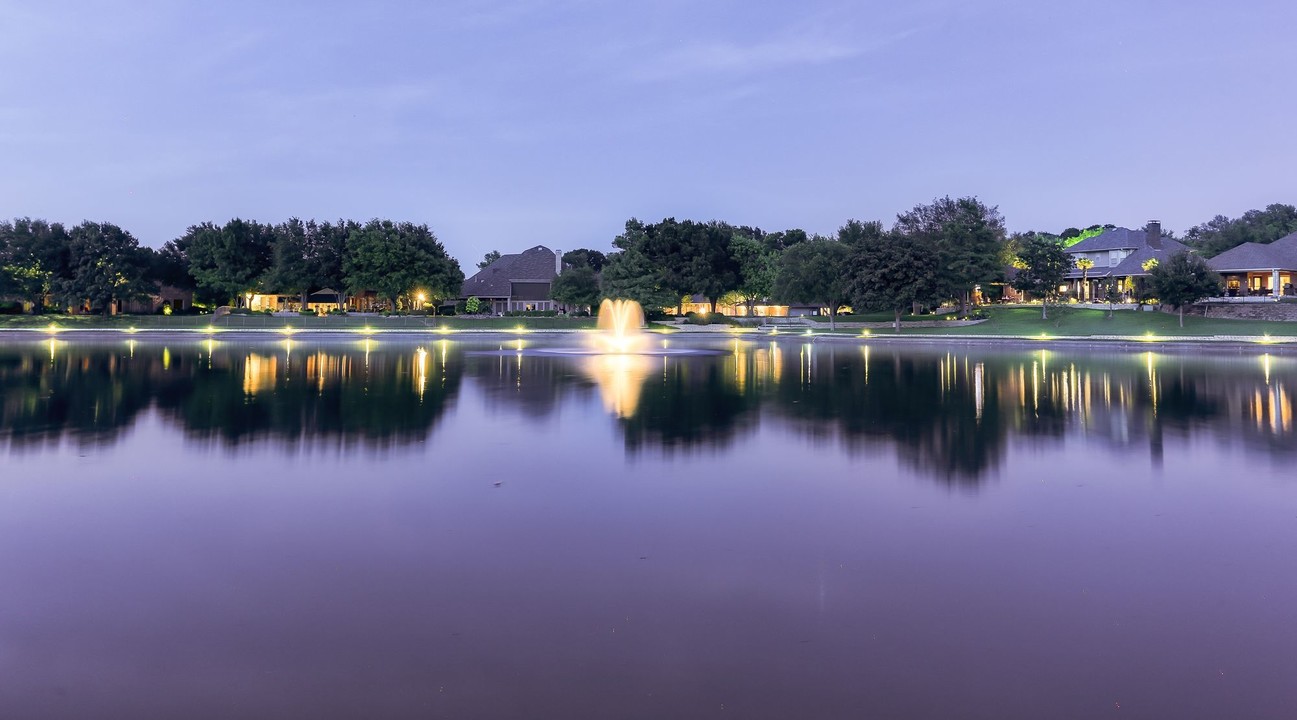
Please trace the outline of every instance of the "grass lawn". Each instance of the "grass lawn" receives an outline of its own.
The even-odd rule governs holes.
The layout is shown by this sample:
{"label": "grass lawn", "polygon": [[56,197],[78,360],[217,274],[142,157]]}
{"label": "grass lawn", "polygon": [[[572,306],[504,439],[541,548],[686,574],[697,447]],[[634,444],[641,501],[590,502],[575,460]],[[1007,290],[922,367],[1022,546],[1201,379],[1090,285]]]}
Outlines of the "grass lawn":
{"label": "grass lawn", "polygon": [[199,330],[211,327],[223,330],[276,330],[286,328],[301,330],[372,329],[376,331],[391,330],[417,330],[445,328],[455,330],[513,330],[521,327],[529,330],[594,328],[594,318],[548,317],[491,317],[469,316],[437,317],[418,316],[388,317],[354,314],[345,316],[314,317],[300,316],[228,315],[215,320],[209,315],[179,316],[149,315],[145,316],[125,315],[108,317],[84,315],[22,315],[0,316],[0,330],[26,328],[45,329],[53,325],[61,329],[100,329]]}
{"label": "grass lawn", "polygon": [[[1042,320],[1040,308],[988,308],[988,321],[977,325],[947,328],[923,328],[903,329],[902,334],[953,335],[970,336],[997,335],[1078,337],[1095,336],[1145,336],[1150,335],[1166,337],[1219,336],[1297,336],[1297,323],[1244,320],[1210,319],[1186,316],[1183,328],[1179,327],[1176,314],[1126,310],[1113,312],[1111,319],[1105,310],[1082,309],[1062,307],[1049,309],[1049,320]],[[875,330],[875,334],[886,334],[885,330]]]}

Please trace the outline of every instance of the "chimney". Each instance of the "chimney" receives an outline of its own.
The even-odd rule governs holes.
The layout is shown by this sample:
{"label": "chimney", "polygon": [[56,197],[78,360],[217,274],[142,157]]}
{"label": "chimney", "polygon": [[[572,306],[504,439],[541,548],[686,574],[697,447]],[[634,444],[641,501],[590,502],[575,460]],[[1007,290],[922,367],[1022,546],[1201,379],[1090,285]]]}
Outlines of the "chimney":
{"label": "chimney", "polygon": [[562,270],[562,254],[561,250],[556,249],[554,252],[555,256],[555,269],[556,275],[561,274]]}
{"label": "chimney", "polygon": [[1156,220],[1150,220],[1147,224],[1145,228],[1147,243],[1152,249],[1162,249],[1162,238],[1160,221]]}

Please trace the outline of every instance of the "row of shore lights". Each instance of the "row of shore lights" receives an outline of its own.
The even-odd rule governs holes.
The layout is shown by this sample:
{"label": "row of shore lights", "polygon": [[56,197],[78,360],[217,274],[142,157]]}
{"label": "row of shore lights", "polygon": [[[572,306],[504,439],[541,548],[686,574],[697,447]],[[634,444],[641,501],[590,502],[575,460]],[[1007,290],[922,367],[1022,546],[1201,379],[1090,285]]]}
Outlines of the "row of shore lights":
{"label": "row of shore lights", "polygon": [[[1158,336],[1150,332],[1132,339],[1142,342],[1154,343],[1176,341],[1175,337]],[[1267,345],[1275,343],[1279,341],[1266,332],[1263,337],[1254,341],[1260,344]],[[367,336],[375,334],[377,330],[367,325],[355,331],[362,335]],[[210,336],[216,334],[222,330],[212,325],[208,325],[205,329],[198,331]],[[455,333],[453,329],[442,326],[433,329],[432,332],[443,335]],[[299,331],[296,327],[284,327],[279,330],[282,335],[291,336]],[[48,334],[54,335],[64,330],[52,322],[47,329]],[[512,332],[516,334],[526,334],[532,331],[521,325],[513,327]],[[1043,341],[1047,341],[1060,338],[1042,332],[1037,339]],[[124,330],[127,334],[135,334],[140,330],[132,325]],[[870,337],[870,330],[866,328],[861,331],[861,336]],[[808,329],[802,334],[809,336],[813,334],[812,330]],[[736,329],[731,328],[729,332],[736,333]],[[779,334],[776,328],[771,334]]]}

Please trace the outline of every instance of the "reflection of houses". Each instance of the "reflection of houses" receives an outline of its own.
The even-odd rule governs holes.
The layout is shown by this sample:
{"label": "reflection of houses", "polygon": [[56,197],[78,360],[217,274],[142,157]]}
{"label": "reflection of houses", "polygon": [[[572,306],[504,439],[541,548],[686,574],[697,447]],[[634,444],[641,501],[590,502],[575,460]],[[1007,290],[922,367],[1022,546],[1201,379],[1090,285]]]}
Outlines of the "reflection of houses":
{"label": "reflection of houses", "polygon": [[[1066,277],[1068,292],[1083,299],[1107,299],[1104,287],[1110,280],[1114,282],[1115,291],[1121,296],[1128,298],[1136,294],[1137,285],[1148,275],[1145,265],[1151,260],[1164,262],[1172,256],[1188,250],[1186,246],[1177,241],[1162,237],[1159,221],[1150,221],[1144,230],[1132,230],[1125,228],[1113,228],[1079,242],[1066,249],[1074,264]],[[1076,267],[1076,262],[1086,258],[1094,264],[1086,271]]]}
{"label": "reflection of houses", "polygon": [[557,304],[549,298],[551,286],[561,267],[561,254],[542,245],[538,245],[521,253],[504,255],[469,278],[463,283],[460,300],[475,297],[484,302],[489,302],[493,313],[515,311],[545,311],[557,309]]}
{"label": "reflection of houses", "polygon": [[1294,278],[1297,274],[1297,232],[1267,244],[1255,243],[1245,243],[1209,259],[1207,263],[1225,279],[1227,296],[1277,296],[1294,294]]}

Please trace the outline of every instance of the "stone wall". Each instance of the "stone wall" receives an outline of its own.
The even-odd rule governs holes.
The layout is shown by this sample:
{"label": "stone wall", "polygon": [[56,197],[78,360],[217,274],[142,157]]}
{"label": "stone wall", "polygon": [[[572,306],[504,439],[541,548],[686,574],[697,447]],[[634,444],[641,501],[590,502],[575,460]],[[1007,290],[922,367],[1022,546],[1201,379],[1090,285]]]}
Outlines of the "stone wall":
{"label": "stone wall", "polygon": [[[1274,321],[1297,321],[1297,302],[1275,302],[1235,303],[1207,302],[1199,303],[1185,308],[1185,314],[1220,319],[1240,319]],[[1174,314],[1175,309],[1165,306],[1162,311]]]}

